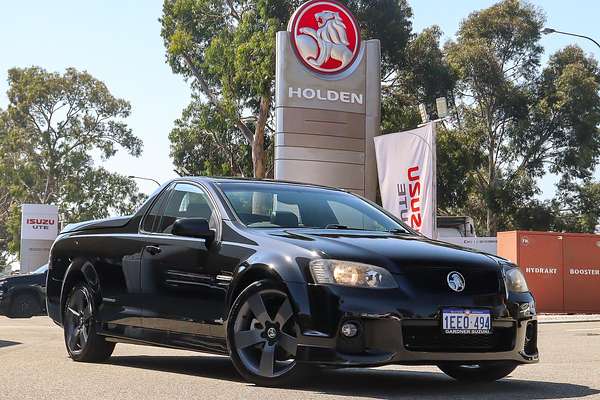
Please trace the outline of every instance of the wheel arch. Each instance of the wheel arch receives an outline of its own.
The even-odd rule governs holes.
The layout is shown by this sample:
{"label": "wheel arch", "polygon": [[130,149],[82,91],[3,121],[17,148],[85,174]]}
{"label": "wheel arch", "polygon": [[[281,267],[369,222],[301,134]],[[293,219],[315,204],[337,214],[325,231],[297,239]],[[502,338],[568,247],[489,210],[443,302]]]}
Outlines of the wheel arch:
{"label": "wheel arch", "polygon": [[62,323],[63,311],[66,303],[67,297],[75,284],[79,282],[84,282],[88,284],[92,290],[92,294],[97,302],[99,301],[100,295],[100,287],[98,274],[94,265],[91,261],[83,258],[76,258],[71,262],[66,271],[61,290],[60,303],[60,317]]}
{"label": "wheel arch", "polygon": [[258,262],[251,264],[247,262],[239,266],[235,272],[227,294],[226,307],[224,320],[227,320],[234,302],[242,291],[255,282],[262,280],[269,280],[278,283],[287,293],[291,301],[294,311],[298,316],[301,327],[305,326],[310,321],[310,304],[307,286],[307,282],[303,277],[300,265],[291,265],[283,259],[279,259],[273,262]]}
{"label": "wheel arch", "polygon": [[261,280],[270,280],[287,287],[284,280],[277,270],[266,264],[261,263],[251,264],[246,263],[239,266],[235,273],[228,292],[226,305],[228,314],[234,302],[243,290],[252,284]]}

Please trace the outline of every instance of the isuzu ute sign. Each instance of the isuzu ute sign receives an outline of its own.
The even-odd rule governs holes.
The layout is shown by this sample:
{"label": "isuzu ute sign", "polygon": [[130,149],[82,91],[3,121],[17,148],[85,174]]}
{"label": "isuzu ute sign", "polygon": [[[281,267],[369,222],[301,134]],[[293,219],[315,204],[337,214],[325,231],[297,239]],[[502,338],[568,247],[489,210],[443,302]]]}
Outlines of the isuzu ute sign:
{"label": "isuzu ute sign", "polygon": [[55,239],[58,233],[58,218],[57,211],[55,206],[40,204],[24,204],[22,207],[21,232],[22,239],[47,240],[51,241]]}
{"label": "isuzu ute sign", "polygon": [[318,73],[329,75],[341,73],[347,69],[353,64],[360,52],[361,37],[357,22],[348,9],[339,3],[332,1],[313,0],[305,3],[295,11],[291,19],[288,28],[293,49],[302,63],[311,70]]}

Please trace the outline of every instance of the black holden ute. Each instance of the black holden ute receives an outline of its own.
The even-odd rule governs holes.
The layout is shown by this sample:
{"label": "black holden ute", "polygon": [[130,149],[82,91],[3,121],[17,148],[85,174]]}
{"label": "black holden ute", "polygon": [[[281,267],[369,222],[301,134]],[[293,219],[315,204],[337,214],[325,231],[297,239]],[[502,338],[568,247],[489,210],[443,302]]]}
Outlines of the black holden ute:
{"label": "black holden ute", "polygon": [[374,203],[342,190],[285,182],[208,178],[179,178],[160,187],[134,215],[67,226],[52,246],[47,286],[47,306],[50,317],[64,329],[65,347],[74,361],[99,362],[109,358],[117,342],[155,345],[228,355],[243,378],[260,385],[281,386],[300,381],[315,366],[346,367],[369,367],[389,364],[434,365],[453,378],[470,382],[499,380],[511,373],[518,365],[538,362],[535,302],[518,267],[504,259],[428,239],[416,233]]}

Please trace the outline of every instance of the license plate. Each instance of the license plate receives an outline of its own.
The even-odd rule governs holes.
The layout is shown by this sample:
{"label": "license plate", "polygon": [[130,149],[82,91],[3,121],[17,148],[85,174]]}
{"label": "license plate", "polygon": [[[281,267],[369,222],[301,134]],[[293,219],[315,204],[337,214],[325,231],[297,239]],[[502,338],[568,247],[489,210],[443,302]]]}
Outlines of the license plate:
{"label": "license plate", "polygon": [[445,334],[491,334],[491,318],[489,310],[452,309],[442,309],[442,329]]}

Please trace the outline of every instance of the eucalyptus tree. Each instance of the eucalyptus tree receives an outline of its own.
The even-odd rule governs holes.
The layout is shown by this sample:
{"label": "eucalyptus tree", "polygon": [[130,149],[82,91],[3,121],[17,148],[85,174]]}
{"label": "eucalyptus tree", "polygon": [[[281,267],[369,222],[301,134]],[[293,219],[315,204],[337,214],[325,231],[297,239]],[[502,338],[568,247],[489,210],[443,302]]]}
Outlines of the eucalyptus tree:
{"label": "eucalyptus tree", "polygon": [[107,161],[121,148],[136,158],[142,153],[142,143],[127,126],[125,119],[129,116],[131,107],[127,101],[114,97],[103,82],[96,79],[88,73],[69,68],[63,73],[49,72],[40,67],[14,68],[8,71],[8,108],[0,113],[0,198],[2,209],[0,213],[0,227],[8,237],[0,251],[14,251],[18,248],[19,206],[23,203],[57,204],[63,223],[105,217],[112,213],[127,213],[137,206],[143,197],[137,190],[136,184],[126,177],[94,165],[94,156]]}
{"label": "eucalyptus tree", "polygon": [[494,235],[499,227],[506,227],[506,218],[498,218],[512,215],[539,191],[535,181],[548,171],[560,175],[566,180],[589,178],[600,156],[600,139],[597,129],[600,118],[600,76],[596,60],[584,54],[578,47],[570,46],[552,55],[547,66],[541,70],[540,63],[543,50],[539,42],[540,32],[544,22],[543,12],[531,4],[515,0],[505,0],[486,9],[472,13],[462,22],[455,41],[446,46],[447,59],[458,79],[455,92],[459,123],[462,131],[477,143],[477,148],[486,162],[473,172],[475,190],[471,197],[471,210],[483,210],[487,234]]}

